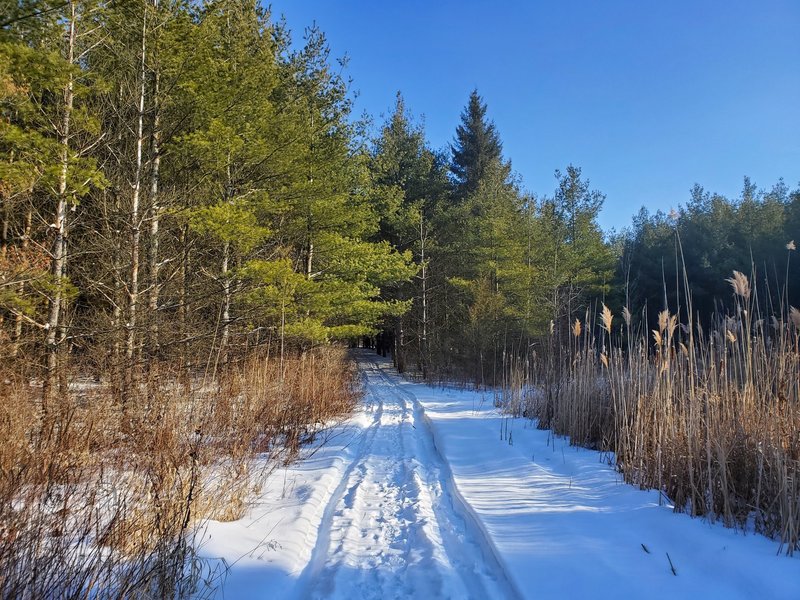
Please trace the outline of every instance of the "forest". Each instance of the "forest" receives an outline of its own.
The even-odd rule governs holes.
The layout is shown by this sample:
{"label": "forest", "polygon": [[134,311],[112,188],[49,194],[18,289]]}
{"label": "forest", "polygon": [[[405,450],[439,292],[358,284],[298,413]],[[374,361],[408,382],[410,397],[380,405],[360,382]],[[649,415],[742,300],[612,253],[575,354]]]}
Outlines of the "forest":
{"label": "forest", "polygon": [[[681,510],[738,525],[749,521],[791,551],[800,545],[800,365],[800,260],[793,255],[800,236],[800,190],[779,180],[762,189],[745,176],[740,197],[726,198],[695,184],[669,213],[641,211],[623,231],[602,231],[597,219],[605,198],[575,164],[555,171],[552,190],[529,192],[504,154],[502,140],[479,89],[469,94],[449,148],[434,148],[400,92],[382,123],[354,117],[346,64],[332,57],[323,32],[310,27],[300,39],[266,9],[249,0],[130,0],[5,0],[0,7],[0,439],[0,596],[45,597],[67,588],[97,597],[110,590],[189,590],[185,567],[192,558],[192,524],[204,518],[239,518],[249,488],[253,456],[268,454],[273,464],[290,460],[332,420],[348,413],[357,401],[359,383],[344,348],[375,344],[411,377],[493,388],[510,412],[571,436],[572,442],[614,452],[627,481],[663,490]],[[111,496],[105,485],[125,481]]]}

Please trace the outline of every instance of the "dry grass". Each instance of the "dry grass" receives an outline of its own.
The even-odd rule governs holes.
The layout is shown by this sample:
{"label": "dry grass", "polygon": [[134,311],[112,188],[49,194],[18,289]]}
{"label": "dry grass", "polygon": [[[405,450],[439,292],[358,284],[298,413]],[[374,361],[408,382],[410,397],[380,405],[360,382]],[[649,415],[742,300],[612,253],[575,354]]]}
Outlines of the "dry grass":
{"label": "dry grass", "polygon": [[528,397],[524,412],[539,419],[540,426],[570,436],[573,443],[616,452],[616,462],[628,482],[663,491],[681,511],[723,521],[728,526],[749,527],[778,540],[789,554],[800,548],[800,318],[793,308],[767,322],[757,316],[757,300],[746,276],[736,272],[730,281],[737,302],[732,312],[707,332],[664,311],[659,314],[657,329],[650,332],[632,329],[630,312],[625,308],[621,325],[612,326],[612,314],[603,306],[598,323],[588,313],[583,325],[572,326],[572,342],[554,348],[535,373],[530,370],[523,385],[540,385],[545,394]]}
{"label": "dry grass", "polygon": [[310,440],[324,422],[351,410],[359,394],[356,376],[342,349],[323,349],[280,361],[268,356],[253,356],[228,366],[213,377],[197,377],[189,386],[162,364],[123,406],[116,401],[112,387],[98,384],[70,387],[70,393],[42,411],[41,388],[32,387],[28,379],[8,372],[0,381],[0,544],[0,597],[17,598],[176,598],[201,593],[204,586],[218,584],[221,574],[209,571],[195,555],[193,534],[204,519],[234,520],[241,517],[262,472],[251,472],[257,456],[262,469],[294,458],[302,444]]}

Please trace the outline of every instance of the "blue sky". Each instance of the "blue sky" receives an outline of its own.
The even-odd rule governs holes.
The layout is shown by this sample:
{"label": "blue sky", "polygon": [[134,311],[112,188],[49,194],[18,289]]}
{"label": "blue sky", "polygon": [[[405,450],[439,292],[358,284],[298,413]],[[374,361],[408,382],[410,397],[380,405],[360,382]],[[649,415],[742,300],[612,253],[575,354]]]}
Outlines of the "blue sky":
{"label": "blue sky", "polygon": [[692,184],[736,198],[747,174],[761,187],[770,187],[782,176],[793,189],[800,180],[800,0],[692,0],[474,1],[282,0],[271,3],[274,14],[283,14],[297,39],[313,21],[326,33],[334,56],[349,56],[348,73],[357,92],[356,113],[368,112],[379,125],[400,89],[412,114],[423,116],[427,136],[433,147],[445,147],[451,140],[470,91],[476,87],[484,98],[504,144],[504,151],[529,192],[551,194],[555,186],[554,170],[574,163],[607,198],[600,220],[602,227],[622,229],[641,206],[668,211],[687,201]]}

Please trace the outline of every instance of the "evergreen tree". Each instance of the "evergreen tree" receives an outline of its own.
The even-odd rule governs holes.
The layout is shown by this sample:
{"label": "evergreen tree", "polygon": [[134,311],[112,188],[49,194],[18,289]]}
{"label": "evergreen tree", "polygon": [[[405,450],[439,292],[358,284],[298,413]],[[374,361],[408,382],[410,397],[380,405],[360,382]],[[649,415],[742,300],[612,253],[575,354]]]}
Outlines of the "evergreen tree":
{"label": "evergreen tree", "polygon": [[507,178],[510,172],[510,165],[502,162],[502,145],[494,123],[486,118],[487,106],[475,89],[470,94],[468,103],[461,115],[461,121],[456,130],[456,136],[451,149],[452,153],[451,172],[455,183],[454,196],[456,200],[462,201],[477,191],[480,182],[493,163],[500,162]]}
{"label": "evergreen tree", "polygon": [[539,285],[541,301],[548,305],[553,319],[565,330],[576,311],[582,317],[590,301],[608,293],[614,267],[614,257],[597,222],[597,217],[605,197],[601,193],[591,189],[589,181],[581,178],[581,169],[569,164],[565,173],[556,170],[557,187],[553,198],[543,200],[540,207],[539,238],[537,245],[539,252],[536,258],[542,278]]}
{"label": "evergreen tree", "polygon": [[379,237],[401,250],[410,250],[420,270],[413,282],[402,282],[386,290],[387,297],[402,301],[412,300],[412,308],[406,315],[394,319],[387,332],[394,342],[394,359],[399,369],[403,370],[408,359],[415,358],[420,368],[426,368],[430,327],[430,269],[429,258],[432,240],[429,216],[437,203],[442,202],[446,189],[446,175],[442,163],[427,146],[421,126],[415,126],[407,112],[402,96],[398,91],[393,113],[389,116],[373,146],[370,162],[372,203],[380,224]]}
{"label": "evergreen tree", "polygon": [[[16,318],[11,353],[17,355],[23,321],[44,332],[45,362],[44,397],[51,397],[57,368],[68,334],[65,313],[75,291],[69,277],[74,268],[69,259],[71,253],[69,237],[73,222],[72,212],[89,193],[104,186],[105,180],[89,150],[95,146],[100,135],[97,116],[92,109],[91,100],[98,83],[91,72],[81,66],[81,62],[96,38],[96,26],[104,14],[102,7],[90,1],[59,4],[35,18],[12,19],[9,27],[0,34],[0,60],[6,67],[0,70],[3,89],[2,118],[0,122],[0,172],[3,176],[2,195],[8,195],[9,204],[4,204],[4,247],[8,246],[7,229],[13,219],[22,234],[11,265],[7,262],[3,270],[29,270],[32,248],[47,249],[35,269],[25,277],[28,287],[17,287],[14,294],[3,293],[0,300]],[[31,6],[17,6],[20,15],[26,15]],[[21,209],[23,217],[8,214],[9,209]],[[43,278],[42,268],[46,260],[49,274]]]}
{"label": "evergreen tree", "polygon": [[[0,35],[0,194],[3,202],[0,313],[2,351],[14,355],[21,344],[20,323],[37,332],[49,353],[47,375],[53,373],[57,349],[67,347],[129,372],[178,350],[184,366],[216,349],[222,356],[244,346],[239,340],[279,338],[303,345],[375,332],[383,319],[403,314],[409,303],[390,291],[417,271],[411,263],[415,216],[425,173],[418,177],[413,203],[383,222],[394,222],[397,231],[382,241],[373,204],[367,156],[351,122],[347,82],[332,67],[324,35],[309,29],[304,46],[294,52],[287,31],[253,0],[189,3],[178,0],[102,5],[87,1],[66,3],[40,13],[27,11],[21,2]],[[426,149],[423,162],[434,162]]]}
{"label": "evergreen tree", "polygon": [[374,143],[370,163],[373,202],[380,224],[379,236],[401,249],[409,249],[418,236],[414,216],[424,207],[426,213],[433,200],[428,198],[436,191],[429,188],[432,172],[436,167],[434,154],[426,145],[422,128],[414,125],[406,109],[402,95],[398,92],[394,109]]}

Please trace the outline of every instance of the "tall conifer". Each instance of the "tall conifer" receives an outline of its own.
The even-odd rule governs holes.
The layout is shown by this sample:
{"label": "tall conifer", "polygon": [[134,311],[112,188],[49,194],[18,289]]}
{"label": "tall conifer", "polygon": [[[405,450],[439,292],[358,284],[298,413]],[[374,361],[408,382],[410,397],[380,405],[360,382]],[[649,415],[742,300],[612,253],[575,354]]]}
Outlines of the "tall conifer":
{"label": "tall conifer", "polygon": [[[461,122],[456,131],[456,135],[452,148],[452,158],[451,171],[455,185],[455,199],[462,201],[475,192],[491,165],[497,161],[502,162],[502,145],[494,123],[486,118],[487,106],[476,89],[471,92],[468,103],[461,115]],[[505,175],[509,176],[510,165],[504,164]]]}

